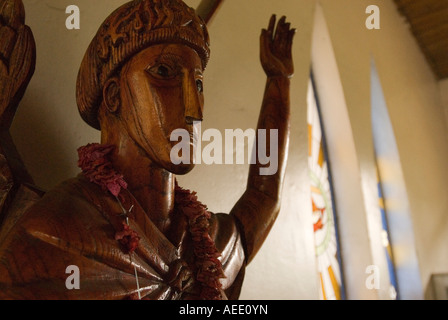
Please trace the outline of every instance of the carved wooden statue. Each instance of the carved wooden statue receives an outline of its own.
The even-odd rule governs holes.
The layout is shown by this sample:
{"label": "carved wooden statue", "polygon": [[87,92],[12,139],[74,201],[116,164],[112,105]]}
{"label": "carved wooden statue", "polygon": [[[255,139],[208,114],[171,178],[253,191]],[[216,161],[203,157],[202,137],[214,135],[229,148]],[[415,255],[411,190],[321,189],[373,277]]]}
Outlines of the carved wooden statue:
{"label": "carved wooden statue", "polygon": [[[267,75],[266,89],[257,129],[278,129],[279,170],[272,176],[260,176],[260,163],[251,165],[246,191],[229,214],[212,214],[197,199],[196,194],[178,186],[174,175],[187,173],[193,169],[193,164],[174,165],[170,158],[170,133],[177,129],[185,129],[193,136],[193,122],[202,120],[204,103],[202,77],[210,55],[208,34],[204,21],[180,0],[136,0],[123,5],[107,18],[90,44],[80,68],[77,85],[77,101],[81,116],[91,126],[101,130],[101,144],[92,144],[79,149],[81,173],[42,196],[32,185],[32,180],[24,172],[7,134],[15,109],[31,76],[34,63],[34,46],[29,29],[23,25],[23,8],[19,1],[7,0],[0,5],[2,20],[9,24],[1,29],[0,67],[1,111],[0,205],[4,219],[0,233],[0,299],[238,299],[246,267],[260,248],[279,213],[281,191],[287,155],[289,131],[289,80],[293,73],[291,47],[295,30],[282,17],[277,23],[274,15],[261,36],[261,63]],[[78,290],[67,290],[67,266],[77,266],[80,271],[80,286]]]}

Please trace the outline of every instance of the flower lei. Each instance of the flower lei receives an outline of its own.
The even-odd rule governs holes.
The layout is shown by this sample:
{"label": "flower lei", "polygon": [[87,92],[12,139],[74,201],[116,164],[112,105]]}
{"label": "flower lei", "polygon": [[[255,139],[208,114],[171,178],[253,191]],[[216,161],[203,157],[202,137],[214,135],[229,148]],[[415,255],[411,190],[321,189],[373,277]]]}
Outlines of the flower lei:
{"label": "flower lei", "polygon": [[[224,274],[221,263],[219,260],[220,254],[209,234],[211,213],[207,209],[205,205],[198,201],[196,193],[179,187],[176,180],[175,197],[175,209],[187,217],[189,224],[189,231],[192,237],[195,259],[196,275],[196,279],[202,286],[200,297],[205,300],[218,300],[222,299],[220,278],[224,278]],[[113,145],[89,144],[78,149],[79,158],[78,165],[82,170],[83,175],[88,178],[90,182],[97,184],[105,191],[115,196],[120,203],[120,194],[122,190],[127,190],[128,186],[123,176],[115,171],[110,160],[110,155],[114,149]],[[136,231],[131,229],[126,220],[122,222],[121,230],[117,230],[115,238],[123,247],[127,253],[131,254],[137,249],[140,238]]]}

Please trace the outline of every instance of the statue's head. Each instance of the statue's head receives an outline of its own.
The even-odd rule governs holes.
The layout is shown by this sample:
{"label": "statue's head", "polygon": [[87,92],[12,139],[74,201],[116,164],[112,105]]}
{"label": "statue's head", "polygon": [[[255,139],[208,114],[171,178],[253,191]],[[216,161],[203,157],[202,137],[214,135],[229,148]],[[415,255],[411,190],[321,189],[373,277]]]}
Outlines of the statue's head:
{"label": "statue's head", "polygon": [[124,5],[112,13],[105,21],[92,41],[82,62],[77,81],[77,103],[82,118],[92,127],[103,131],[103,123],[119,122],[129,136],[152,158],[171,170],[170,151],[173,144],[170,140],[171,133],[177,129],[185,129],[192,133],[192,121],[202,119],[203,98],[202,93],[202,73],[206,66],[209,58],[209,38],[205,24],[195,11],[180,0],[135,0]]}

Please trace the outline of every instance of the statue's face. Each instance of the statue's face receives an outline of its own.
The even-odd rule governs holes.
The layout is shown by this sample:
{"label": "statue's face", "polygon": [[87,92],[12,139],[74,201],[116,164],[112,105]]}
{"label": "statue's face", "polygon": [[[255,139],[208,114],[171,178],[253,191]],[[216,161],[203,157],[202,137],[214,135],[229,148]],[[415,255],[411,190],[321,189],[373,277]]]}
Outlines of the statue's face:
{"label": "statue's face", "polygon": [[[202,89],[202,63],[196,51],[187,46],[179,44],[164,44],[153,46],[141,52],[130,60],[123,68],[120,81],[121,94],[121,118],[130,136],[154,163],[176,174],[185,174],[193,169],[193,121],[202,121],[204,99]],[[190,159],[189,164],[174,165],[170,158],[171,149],[180,142],[170,140],[172,132],[178,129],[186,130],[190,135]]]}

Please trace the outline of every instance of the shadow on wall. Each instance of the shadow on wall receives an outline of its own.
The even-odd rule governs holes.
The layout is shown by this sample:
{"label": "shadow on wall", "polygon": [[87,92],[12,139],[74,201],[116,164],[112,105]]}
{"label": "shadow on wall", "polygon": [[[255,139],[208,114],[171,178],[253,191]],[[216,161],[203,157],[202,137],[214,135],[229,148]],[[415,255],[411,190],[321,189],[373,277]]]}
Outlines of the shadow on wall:
{"label": "shadow on wall", "polygon": [[37,88],[31,85],[25,97],[20,104],[16,116],[11,128],[11,134],[18,150],[24,162],[26,167],[36,183],[38,187],[47,190],[51,188],[59,182],[58,177],[69,177],[73,167],[73,152],[68,151],[65,147],[67,143],[63,140],[66,134],[63,134],[64,129],[57,120],[55,116],[43,111],[48,110],[52,101],[45,98],[45,94],[41,94]]}
{"label": "shadow on wall", "polygon": [[444,273],[446,274],[432,274],[429,281],[425,291],[425,299],[428,300],[448,300],[448,273]]}

